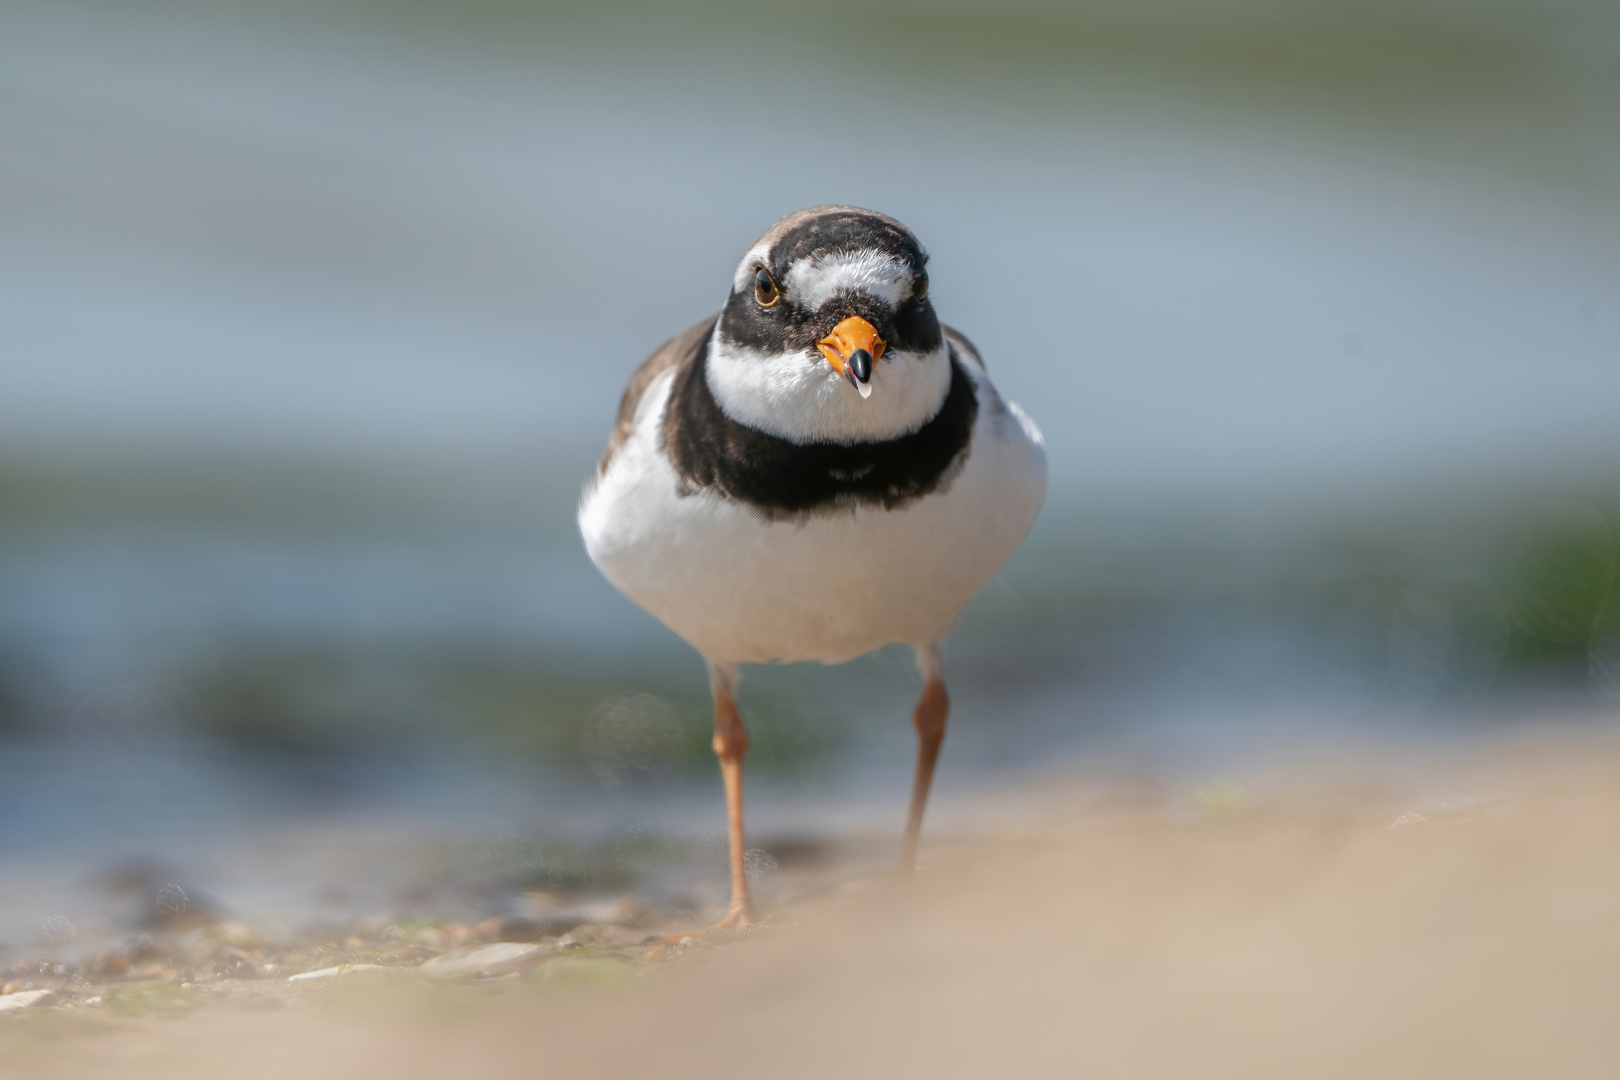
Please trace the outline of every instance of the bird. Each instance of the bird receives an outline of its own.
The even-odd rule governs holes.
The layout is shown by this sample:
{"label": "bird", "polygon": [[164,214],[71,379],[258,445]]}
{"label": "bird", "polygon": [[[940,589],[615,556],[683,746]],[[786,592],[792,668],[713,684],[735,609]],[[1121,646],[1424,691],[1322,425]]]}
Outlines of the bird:
{"label": "bird", "polygon": [[1047,470],[1043,435],[1025,410],[998,395],[979,352],[966,336],[939,322],[930,297],[929,256],[911,230],[889,215],[852,206],[823,204],[790,214],[772,224],[737,262],[723,308],[662,344],[630,375],[604,452],[582,495],[577,518],[587,553],[608,581],[693,647],[706,663],[715,719],[713,740],[727,800],[731,899],[716,928],[744,927],[758,921],[747,875],[742,766],[749,739],[735,696],[742,665],[809,662],[837,665],[894,643],[912,648],[924,686],[912,714],[918,750],[899,866],[911,872],[950,709],[943,668],[944,641],[964,607],[1020,546],[1044,502]]}

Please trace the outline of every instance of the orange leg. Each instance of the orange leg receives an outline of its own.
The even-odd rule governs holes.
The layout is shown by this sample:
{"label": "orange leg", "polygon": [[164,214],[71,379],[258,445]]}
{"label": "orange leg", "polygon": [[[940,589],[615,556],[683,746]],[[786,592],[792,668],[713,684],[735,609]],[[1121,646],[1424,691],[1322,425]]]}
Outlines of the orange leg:
{"label": "orange leg", "polygon": [[746,845],[745,839],[742,764],[749,740],[734,698],[737,670],[733,667],[711,663],[708,668],[715,707],[715,729],[712,745],[720,763],[727,803],[732,894],[728,913],[713,929],[747,926],[755,921],[755,914],[751,901],[745,863]]}
{"label": "orange leg", "polygon": [[944,684],[942,668],[942,642],[931,646],[917,648],[917,662],[924,679],[924,688],[913,713],[913,723],[918,735],[918,751],[907,823],[900,862],[902,874],[914,871],[921,828],[935,768],[944,737],[949,710],[949,697]]}

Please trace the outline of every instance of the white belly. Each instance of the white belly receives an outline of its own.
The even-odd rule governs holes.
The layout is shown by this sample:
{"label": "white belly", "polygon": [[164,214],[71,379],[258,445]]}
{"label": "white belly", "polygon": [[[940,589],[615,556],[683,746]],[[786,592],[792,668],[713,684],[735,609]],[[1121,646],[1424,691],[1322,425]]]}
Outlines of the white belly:
{"label": "white belly", "polygon": [[969,600],[1004,564],[1031,526],[1045,494],[1045,458],[1034,424],[1002,403],[978,372],[979,408],[969,455],[961,471],[948,486],[894,511],[869,506],[795,521],[766,521],[745,506],[709,492],[680,497],[675,472],[657,446],[671,376],[667,373],[649,386],[632,435],[582,504],[579,518],[588,553],[609,580],[712,661],[736,663],[816,661],[839,663],[892,642],[926,646],[943,638]]}

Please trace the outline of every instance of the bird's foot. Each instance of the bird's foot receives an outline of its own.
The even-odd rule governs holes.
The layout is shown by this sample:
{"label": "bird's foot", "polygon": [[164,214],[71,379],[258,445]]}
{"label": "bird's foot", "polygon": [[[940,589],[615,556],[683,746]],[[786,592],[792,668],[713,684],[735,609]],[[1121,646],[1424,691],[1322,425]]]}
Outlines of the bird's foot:
{"label": "bird's foot", "polygon": [[704,929],[658,934],[652,939],[654,943],[664,945],[677,945],[692,941],[703,941],[710,931],[744,928],[758,924],[759,920],[751,905],[746,904],[732,907],[724,917],[714,924]]}
{"label": "bird's foot", "polygon": [[726,916],[708,929],[713,930],[741,928],[753,925],[759,921],[750,903],[749,904],[734,905],[728,912]]}

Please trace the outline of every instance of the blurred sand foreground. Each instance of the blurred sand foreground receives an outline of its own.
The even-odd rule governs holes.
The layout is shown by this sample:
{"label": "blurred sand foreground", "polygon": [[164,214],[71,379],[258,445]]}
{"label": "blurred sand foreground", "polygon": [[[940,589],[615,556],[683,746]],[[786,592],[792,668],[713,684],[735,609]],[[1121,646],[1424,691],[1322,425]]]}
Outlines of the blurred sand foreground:
{"label": "blurred sand foreground", "polygon": [[1508,746],[1390,779],[1389,766],[1283,772],[1263,795],[1220,786],[1174,800],[1080,781],[1035,797],[1049,826],[983,840],[937,841],[918,880],[835,889],[774,915],[772,926],[712,945],[673,951],[664,964],[620,967],[624,977],[429,987],[402,977],[345,976],[311,1000],[271,1012],[204,1007],[181,1019],[119,1018],[93,1009],[4,1019],[0,1026],[0,1077],[625,1077],[642,1076],[1575,1077],[1620,1076],[1620,740],[1588,737]]}

